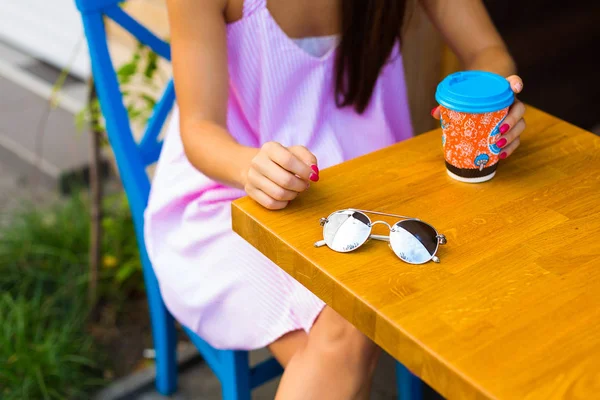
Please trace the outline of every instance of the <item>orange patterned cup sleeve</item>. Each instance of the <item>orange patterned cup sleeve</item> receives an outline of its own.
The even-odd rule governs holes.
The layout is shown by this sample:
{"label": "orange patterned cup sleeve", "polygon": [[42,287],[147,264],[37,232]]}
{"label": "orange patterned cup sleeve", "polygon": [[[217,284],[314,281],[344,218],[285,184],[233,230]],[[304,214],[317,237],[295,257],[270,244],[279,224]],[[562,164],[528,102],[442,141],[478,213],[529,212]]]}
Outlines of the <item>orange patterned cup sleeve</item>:
{"label": "orange patterned cup sleeve", "polygon": [[500,136],[499,128],[508,113],[508,107],[494,112],[480,113],[467,113],[454,111],[440,106],[441,117],[440,122],[443,132],[442,142],[446,161],[454,167],[462,169],[479,169],[490,167],[497,164],[501,150],[496,144]]}

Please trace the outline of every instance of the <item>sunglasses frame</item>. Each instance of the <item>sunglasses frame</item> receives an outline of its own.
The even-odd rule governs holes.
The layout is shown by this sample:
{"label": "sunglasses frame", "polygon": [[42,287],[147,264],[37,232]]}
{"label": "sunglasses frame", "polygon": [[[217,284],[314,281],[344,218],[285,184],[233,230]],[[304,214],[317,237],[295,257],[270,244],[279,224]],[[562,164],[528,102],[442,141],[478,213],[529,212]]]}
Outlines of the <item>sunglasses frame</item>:
{"label": "sunglasses frame", "polygon": [[[437,241],[435,250],[429,259],[421,263],[413,263],[400,258],[392,248],[392,252],[402,261],[414,265],[421,265],[433,261],[438,264],[441,261],[437,255],[440,245],[445,245],[447,242],[446,236],[438,232],[432,225],[417,218],[388,213],[387,213],[351,208],[334,211],[328,217],[319,219],[319,223],[324,228],[331,216],[337,213],[348,211],[353,212],[358,212],[364,215],[369,222],[368,226],[372,233],[373,226],[380,224],[382,225],[386,225],[391,232],[395,232],[394,227],[399,223],[405,221],[417,221],[428,226],[435,232]],[[326,246],[337,252],[344,253],[350,252],[355,250],[362,246],[371,239],[375,240],[384,241],[390,243],[390,236],[381,235],[377,235],[370,233],[368,237],[361,243],[347,250],[341,251],[335,250],[330,247],[324,239],[314,243],[314,247],[321,247]],[[399,218],[397,222],[392,225],[385,221],[372,221],[367,214]]]}

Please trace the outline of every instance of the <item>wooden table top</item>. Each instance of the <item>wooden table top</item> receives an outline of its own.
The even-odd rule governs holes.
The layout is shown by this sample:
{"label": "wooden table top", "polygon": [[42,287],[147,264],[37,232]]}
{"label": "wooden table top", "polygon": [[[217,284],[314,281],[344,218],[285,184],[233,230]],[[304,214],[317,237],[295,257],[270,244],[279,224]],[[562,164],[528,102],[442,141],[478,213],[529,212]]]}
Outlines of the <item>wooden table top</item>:
{"label": "wooden table top", "polygon": [[[600,398],[600,138],[531,107],[525,115],[528,125],[519,150],[499,166],[495,179],[479,185],[456,182],[446,175],[441,147],[441,131],[434,131],[323,171],[320,181],[283,211],[265,210],[247,197],[233,203],[233,229],[445,397],[453,399],[478,398],[522,399]],[[401,262],[384,242],[370,241],[355,252],[343,254],[312,245],[323,236],[318,219],[343,208],[358,208],[414,216],[430,223],[449,238],[438,254],[442,262],[415,266]]]}

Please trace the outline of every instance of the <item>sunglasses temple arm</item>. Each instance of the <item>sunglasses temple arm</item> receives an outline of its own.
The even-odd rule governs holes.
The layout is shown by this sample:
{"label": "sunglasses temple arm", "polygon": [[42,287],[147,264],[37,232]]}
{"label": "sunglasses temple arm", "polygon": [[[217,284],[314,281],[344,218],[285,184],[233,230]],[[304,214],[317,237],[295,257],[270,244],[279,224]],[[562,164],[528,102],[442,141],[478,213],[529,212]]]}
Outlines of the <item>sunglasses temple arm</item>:
{"label": "sunglasses temple arm", "polygon": [[406,220],[407,219],[417,219],[417,218],[395,214],[380,212],[366,210],[356,209],[351,209],[353,210],[369,214],[384,216],[393,217],[402,219]]}
{"label": "sunglasses temple arm", "polygon": [[[389,236],[381,235],[370,235],[370,239],[378,240],[382,241],[389,242]],[[314,243],[314,247],[318,247],[317,248],[321,247],[326,246],[326,241],[324,240],[322,240]]]}

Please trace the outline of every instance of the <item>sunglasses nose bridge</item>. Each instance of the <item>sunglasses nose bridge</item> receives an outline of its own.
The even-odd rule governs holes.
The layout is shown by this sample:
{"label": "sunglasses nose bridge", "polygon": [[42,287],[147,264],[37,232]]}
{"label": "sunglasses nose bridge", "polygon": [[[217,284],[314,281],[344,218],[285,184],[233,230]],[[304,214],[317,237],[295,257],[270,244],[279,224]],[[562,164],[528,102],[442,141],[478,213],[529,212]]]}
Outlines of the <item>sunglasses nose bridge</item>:
{"label": "sunglasses nose bridge", "polygon": [[381,224],[387,226],[390,231],[392,230],[392,226],[388,223],[384,221],[375,221],[371,223],[371,227],[376,226],[374,225]]}

